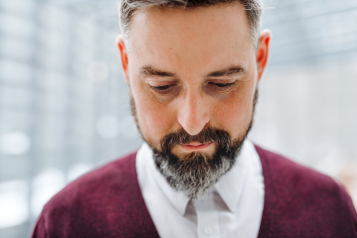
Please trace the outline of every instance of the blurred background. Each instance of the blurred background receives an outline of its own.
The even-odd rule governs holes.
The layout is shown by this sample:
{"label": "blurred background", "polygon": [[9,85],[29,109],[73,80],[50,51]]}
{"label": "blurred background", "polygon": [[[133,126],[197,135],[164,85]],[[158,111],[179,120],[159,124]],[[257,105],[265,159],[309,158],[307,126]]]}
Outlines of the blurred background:
{"label": "blurred background", "polygon": [[[119,31],[116,0],[0,0],[0,238],[18,238],[28,237],[43,205],[66,184],[89,170],[138,148],[141,140],[130,114],[128,99],[128,89],[121,74],[119,57],[115,39]],[[257,144],[331,176],[345,184],[357,205],[357,93],[357,0],[274,0],[265,3],[266,10],[263,19],[263,27],[272,30],[271,54],[269,66],[260,85],[260,95],[253,129],[249,137]]]}

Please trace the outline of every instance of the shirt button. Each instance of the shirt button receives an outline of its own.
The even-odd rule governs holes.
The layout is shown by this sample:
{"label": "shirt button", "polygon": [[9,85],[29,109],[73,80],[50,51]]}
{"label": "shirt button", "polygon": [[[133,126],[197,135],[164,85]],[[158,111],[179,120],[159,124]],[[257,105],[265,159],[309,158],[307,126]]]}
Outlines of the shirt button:
{"label": "shirt button", "polygon": [[214,231],[212,227],[211,226],[207,226],[205,227],[204,228],[204,232],[206,235],[210,235],[213,234]]}

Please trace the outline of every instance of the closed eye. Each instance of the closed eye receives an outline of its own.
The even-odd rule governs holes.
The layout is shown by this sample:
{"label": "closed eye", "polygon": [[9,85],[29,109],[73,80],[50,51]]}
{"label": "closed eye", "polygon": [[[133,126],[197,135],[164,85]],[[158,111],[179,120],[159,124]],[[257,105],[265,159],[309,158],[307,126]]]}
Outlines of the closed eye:
{"label": "closed eye", "polygon": [[229,83],[217,83],[209,82],[210,85],[213,86],[224,89],[227,89],[235,85],[235,82]]}
{"label": "closed eye", "polygon": [[157,86],[152,86],[150,85],[151,88],[155,91],[161,93],[163,93],[169,90],[171,87],[176,86],[176,84],[169,84],[171,85]]}
{"label": "closed eye", "polygon": [[230,83],[212,83],[219,87],[226,88],[234,85],[236,83],[234,82]]}

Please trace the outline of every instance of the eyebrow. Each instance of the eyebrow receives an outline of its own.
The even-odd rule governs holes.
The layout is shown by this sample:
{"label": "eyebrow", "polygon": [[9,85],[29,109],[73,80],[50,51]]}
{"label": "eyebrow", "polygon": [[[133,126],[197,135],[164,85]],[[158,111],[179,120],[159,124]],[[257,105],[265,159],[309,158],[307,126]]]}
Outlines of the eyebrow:
{"label": "eyebrow", "polygon": [[148,77],[148,76],[152,76],[169,77],[177,77],[176,74],[169,72],[163,71],[155,68],[151,66],[144,66],[140,71],[140,75]]}
{"label": "eyebrow", "polygon": [[239,66],[233,66],[225,69],[212,72],[207,75],[207,77],[217,77],[228,76],[240,74],[245,74],[246,72],[246,71],[243,67]]}
{"label": "eyebrow", "polygon": [[[240,74],[244,74],[247,72],[246,71],[243,67],[239,66],[233,66],[225,69],[216,71],[210,73],[205,77],[215,77],[230,76]],[[177,74],[157,69],[151,66],[144,66],[140,71],[140,75],[146,77],[150,76],[169,77],[176,77],[177,79]]]}

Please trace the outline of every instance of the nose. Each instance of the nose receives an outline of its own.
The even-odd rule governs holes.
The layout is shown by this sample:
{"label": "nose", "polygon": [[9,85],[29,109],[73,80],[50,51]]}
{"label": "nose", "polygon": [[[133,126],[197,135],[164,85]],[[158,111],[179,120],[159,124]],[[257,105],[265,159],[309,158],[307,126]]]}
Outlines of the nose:
{"label": "nose", "polygon": [[182,106],[180,106],[178,116],[178,121],[185,131],[191,135],[195,135],[199,133],[205,126],[210,120],[208,104],[204,97],[203,97],[196,92],[188,92],[183,99]]}

